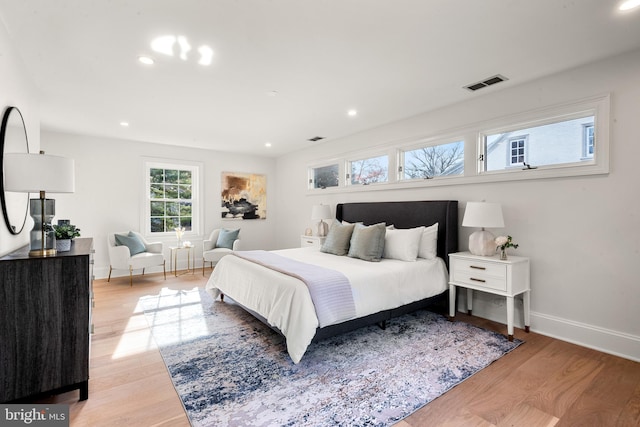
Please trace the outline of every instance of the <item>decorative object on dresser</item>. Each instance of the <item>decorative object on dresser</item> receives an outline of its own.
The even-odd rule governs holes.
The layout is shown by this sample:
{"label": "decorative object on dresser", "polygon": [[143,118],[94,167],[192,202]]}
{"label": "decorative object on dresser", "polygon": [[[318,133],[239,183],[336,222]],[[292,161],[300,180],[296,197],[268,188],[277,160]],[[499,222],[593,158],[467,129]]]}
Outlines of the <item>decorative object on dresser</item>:
{"label": "decorative object on dresser", "polygon": [[467,305],[468,313],[472,315],[472,304],[473,290],[481,291],[506,297],[508,339],[512,341],[514,330],[514,297],[523,294],[523,306],[525,331],[529,333],[530,319],[530,263],[529,258],[512,256],[507,260],[500,260],[498,255],[491,257],[477,256],[467,252],[449,254],[450,262],[450,277],[449,284],[450,306],[450,316],[452,320],[455,316],[456,308],[456,286],[467,288]]}
{"label": "decorative object on dresser", "polygon": [[3,303],[0,312],[0,335],[2,362],[0,366],[0,402],[8,402],[33,397],[45,393],[56,393],[80,389],[80,400],[88,399],[88,393],[91,315],[93,300],[92,286],[93,270],[93,238],[81,238],[76,240],[70,251],[46,257],[29,257],[30,246],[26,246],[0,259],[0,299]]}
{"label": "decorative object on dresser", "polygon": [[74,173],[74,160],[57,156],[45,155],[43,150],[40,154],[20,153],[9,153],[4,155],[5,190],[17,192],[39,193],[39,199],[30,199],[30,211],[34,221],[34,227],[30,234],[30,256],[51,256],[56,254],[55,233],[51,223],[55,213],[55,199],[46,199],[46,192],[55,193],[73,193],[75,188]]}
{"label": "decorative object on dresser", "polygon": [[122,232],[110,233],[107,240],[110,263],[110,267],[107,281],[110,281],[111,274],[113,269],[125,269],[129,271],[130,283],[132,287],[132,280],[133,270],[141,269],[144,276],[145,268],[163,265],[164,280],[166,280],[166,263],[163,251],[164,247],[162,242],[148,242],[140,233],[129,231],[128,233]]}
{"label": "decorative object on dresser", "polygon": [[328,224],[322,220],[331,218],[331,211],[329,206],[320,204],[321,205],[313,205],[312,211],[311,220],[319,221],[317,225],[317,230],[316,235],[322,237],[326,236],[328,232]]}
{"label": "decorative object on dresser", "polygon": [[462,226],[469,227],[479,227],[482,229],[472,233],[469,237],[469,250],[473,255],[489,256],[494,255],[496,251],[496,247],[494,242],[495,236],[484,228],[500,228],[504,227],[504,222],[500,203],[474,202],[467,202],[462,224]]}
{"label": "decorative object on dresser", "polygon": [[204,276],[206,263],[209,262],[212,269],[219,262],[221,258],[229,254],[233,251],[239,250],[240,246],[240,239],[239,237],[240,229],[235,229],[231,230],[222,228],[223,229],[214,229],[208,239],[203,240],[203,258],[202,271]]}
{"label": "decorative object on dresser", "polygon": [[28,153],[29,149],[26,129],[22,115],[19,109],[13,106],[8,106],[4,113],[0,130],[0,202],[2,211],[7,228],[11,234],[16,235],[21,233],[25,225],[29,206],[29,193],[15,193],[6,190],[4,182],[4,172],[2,168],[5,153]]}
{"label": "decorative object on dresser", "polygon": [[70,224],[67,220],[63,220],[67,222],[60,223],[60,221],[58,225],[53,225],[55,233],[56,241],[56,251],[61,252],[69,251],[71,247],[71,241],[75,238],[80,236],[80,232],[81,230],[74,225]]}

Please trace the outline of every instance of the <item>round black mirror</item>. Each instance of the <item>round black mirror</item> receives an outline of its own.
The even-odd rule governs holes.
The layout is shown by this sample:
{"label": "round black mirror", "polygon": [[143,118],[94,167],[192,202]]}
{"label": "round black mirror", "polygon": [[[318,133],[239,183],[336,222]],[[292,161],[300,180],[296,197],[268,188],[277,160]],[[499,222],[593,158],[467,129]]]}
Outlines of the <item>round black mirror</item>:
{"label": "round black mirror", "polygon": [[4,153],[29,153],[27,134],[22,114],[17,107],[8,107],[4,113],[0,133],[0,165],[2,168],[0,175],[0,201],[5,223],[10,233],[17,235],[23,230],[27,217],[29,202],[29,194],[12,192],[5,191],[4,162]]}

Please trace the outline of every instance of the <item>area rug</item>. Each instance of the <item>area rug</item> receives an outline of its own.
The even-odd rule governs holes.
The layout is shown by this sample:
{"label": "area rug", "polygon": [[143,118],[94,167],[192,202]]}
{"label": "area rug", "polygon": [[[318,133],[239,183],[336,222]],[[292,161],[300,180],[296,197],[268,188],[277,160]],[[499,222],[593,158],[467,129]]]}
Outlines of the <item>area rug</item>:
{"label": "area rug", "polygon": [[374,325],[311,345],[299,364],[294,364],[287,354],[283,338],[233,303],[214,301],[204,290],[178,291],[164,289],[160,295],[145,297],[140,302],[174,384],[192,424],[199,426],[389,426],[407,416],[518,346],[522,341],[510,342],[502,335],[460,322],[449,322],[442,316],[426,311],[420,311],[389,321],[385,331]]}

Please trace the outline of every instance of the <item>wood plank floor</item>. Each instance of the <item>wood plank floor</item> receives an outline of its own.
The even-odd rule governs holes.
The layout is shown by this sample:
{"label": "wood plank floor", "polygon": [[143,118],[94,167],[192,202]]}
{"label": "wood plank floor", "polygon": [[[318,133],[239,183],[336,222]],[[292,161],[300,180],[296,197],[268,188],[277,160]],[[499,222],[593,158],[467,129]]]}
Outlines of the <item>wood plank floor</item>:
{"label": "wood plank floor", "polygon": [[[400,422],[396,427],[456,426],[640,426],[640,364],[537,334],[516,329],[515,337],[525,339],[526,343]],[[189,426],[189,422],[138,304],[139,297],[157,294],[163,287],[186,290],[205,286],[206,280],[199,269],[194,274],[168,275],[166,282],[161,275],[136,276],[133,287],[129,287],[129,277],[94,281],[96,305],[93,314],[95,329],[92,339],[89,399],[78,403],[78,392],[74,391],[38,401],[70,404],[71,426]],[[458,313],[457,320],[505,333],[505,325]]]}

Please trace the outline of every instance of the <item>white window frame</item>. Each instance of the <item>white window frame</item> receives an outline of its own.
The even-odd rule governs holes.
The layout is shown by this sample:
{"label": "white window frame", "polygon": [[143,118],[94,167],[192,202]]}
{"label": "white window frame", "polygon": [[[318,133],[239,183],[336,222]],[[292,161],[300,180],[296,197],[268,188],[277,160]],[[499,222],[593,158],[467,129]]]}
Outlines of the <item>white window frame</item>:
{"label": "white window frame", "polygon": [[190,170],[192,174],[192,221],[191,230],[185,232],[183,237],[184,241],[201,236],[202,218],[202,201],[201,185],[203,169],[203,164],[199,162],[151,158],[143,158],[142,168],[143,174],[143,192],[141,212],[140,228],[145,238],[158,239],[164,240],[177,237],[174,231],[157,232],[151,232],[150,187],[150,170],[155,168],[185,170]]}
{"label": "white window frame", "polygon": [[[309,189],[307,194],[354,192],[383,190],[492,182],[555,178],[608,174],[610,166],[610,94],[605,94],[544,108],[502,117],[480,123],[468,124],[432,135],[381,144],[371,148],[350,152],[332,159],[314,163],[311,167],[329,164],[337,159],[340,163],[341,183],[338,187],[331,187],[323,190]],[[484,139],[488,135],[532,127],[587,116],[594,116],[594,156],[575,163],[556,164],[530,168],[522,167],[509,167],[504,170],[485,171],[485,161],[486,157]],[[442,176],[437,179],[401,179],[398,165],[403,165],[402,151],[418,148],[427,144],[435,144],[460,141],[464,140],[464,171],[462,175]],[[351,161],[377,157],[383,155],[388,155],[388,182],[365,185],[351,185],[347,173],[350,169]]]}
{"label": "white window frame", "polygon": [[[507,163],[510,167],[523,166],[528,160],[527,152],[529,144],[528,143],[528,135],[521,135],[516,136],[508,138],[509,150],[507,153]],[[522,155],[523,159],[522,163],[521,161],[513,162],[514,153],[512,145],[514,141],[523,141],[523,153]],[[521,147],[515,147],[519,150]],[[516,157],[520,156],[516,153]]]}
{"label": "white window frame", "polygon": [[593,158],[595,151],[595,135],[594,131],[595,129],[595,125],[583,125],[583,158],[588,159]]}

